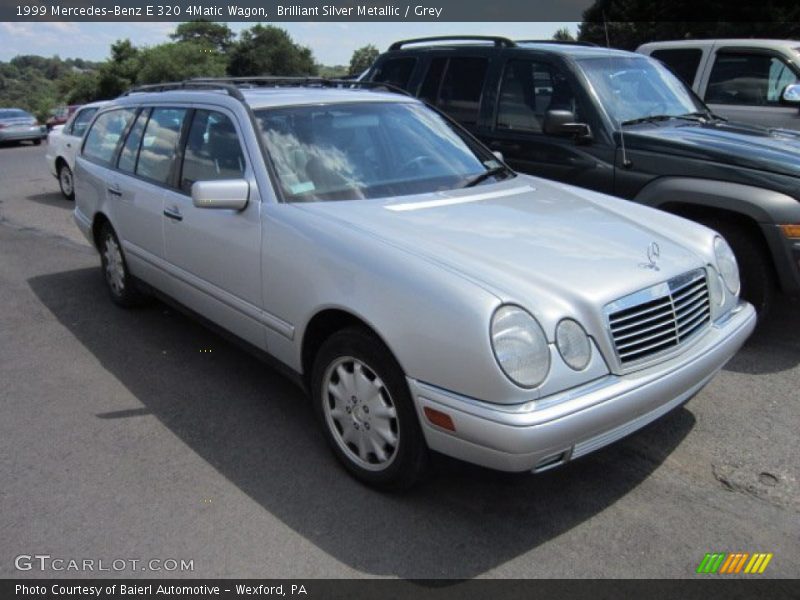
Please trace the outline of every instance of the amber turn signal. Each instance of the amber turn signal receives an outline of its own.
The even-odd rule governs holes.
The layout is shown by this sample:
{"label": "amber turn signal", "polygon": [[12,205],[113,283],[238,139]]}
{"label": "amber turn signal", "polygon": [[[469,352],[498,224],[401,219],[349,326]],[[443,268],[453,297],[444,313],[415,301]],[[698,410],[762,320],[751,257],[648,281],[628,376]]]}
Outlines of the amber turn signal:
{"label": "amber turn signal", "polygon": [[800,238],[800,224],[789,224],[787,225],[780,225],[781,229],[786,237],[791,238]]}
{"label": "amber turn signal", "polygon": [[447,414],[429,407],[424,407],[424,414],[431,423],[437,426],[450,431],[456,431],[452,418]]}

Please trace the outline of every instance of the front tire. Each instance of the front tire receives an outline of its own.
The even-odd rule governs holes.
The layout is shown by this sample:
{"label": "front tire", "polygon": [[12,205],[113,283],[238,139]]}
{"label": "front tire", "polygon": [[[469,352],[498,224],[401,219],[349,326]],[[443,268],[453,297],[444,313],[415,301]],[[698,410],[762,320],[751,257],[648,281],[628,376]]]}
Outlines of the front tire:
{"label": "front tire", "polygon": [[128,308],[138,305],[142,302],[143,297],[136,287],[135,281],[128,270],[122,249],[116,234],[110,224],[106,223],[101,228],[99,239],[99,248],[104,279],[111,299],[117,305]]}
{"label": "front tire", "polygon": [[409,488],[421,478],[427,466],[427,450],[412,399],[402,370],[390,352],[378,338],[366,330],[353,328],[340,331],[324,342],[315,359],[311,379],[311,391],[315,409],[330,447],[344,467],[357,479],[369,485],[386,490],[397,490]]}
{"label": "front tire", "polygon": [[74,198],[74,183],[73,174],[70,168],[67,164],[64,163],[60,165],[58,172],[58,178],[60,189],[65,198],[72,201]]}

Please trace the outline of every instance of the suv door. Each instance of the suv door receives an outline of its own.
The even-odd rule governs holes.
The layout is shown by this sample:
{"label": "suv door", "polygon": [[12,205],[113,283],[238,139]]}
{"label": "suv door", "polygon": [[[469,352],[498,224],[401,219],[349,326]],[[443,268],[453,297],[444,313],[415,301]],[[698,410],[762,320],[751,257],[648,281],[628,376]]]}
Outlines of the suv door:
{"label": "suv door", "polygon": [[[202,107],[198,106],[188,116],[181,148],[182,161],[176,174],[175,185],[165,190],[164,219],[165,253],[174,282],[174,295],[177,300],[258,347],[265,349],[264,329],[261,319],[261,201],[252,166],[242,141],[241,129],[234,114],[220,107]],[[192,185],[199,180],[247,180],[250,187],[249,202],[243,210],[199,208],[194,205],[191,196]]]}
{"label": "suv door", "polygon": [[745,48],[721,47],[716,52],[705,82],[704,99],[713,111],[734,121],[769,127],[779,127],[800,130],[800,111],[797,106],[782,105],[781,94],[786,85],[798,82],[800,78],[800,69],[775,51],[756,48]]}
{"label": "suv door", "polygon": [[574,113],[576,121],[590,124],[595,132],[599,133],[602,127],[590,102],[581,94],[579,84],[567,70],[543,58],[532,59],[517,55],[508,58],[503,65],[491,128],[479,136],[492,148],[501,152],[505,160],[514,168],[522,172],[610,193],[614,184],[614,147],[597,134],[592,142],[580,142],[572,137],[545,134],[542,128],[547,110],[569,110]]}

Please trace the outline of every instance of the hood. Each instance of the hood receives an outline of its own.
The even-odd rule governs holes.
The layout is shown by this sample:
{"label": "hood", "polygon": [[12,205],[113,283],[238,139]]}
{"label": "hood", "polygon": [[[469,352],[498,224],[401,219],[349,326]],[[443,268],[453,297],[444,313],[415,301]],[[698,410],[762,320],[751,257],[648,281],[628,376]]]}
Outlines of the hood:
{"label": "hood", "polygon": [[[705,261],[697,254],[673,240],[658,211],[636,206],[638,214],[653,215],[653,229],[643,222],[630,219],[622,212],[629,203],[577,188],[526,176],[519,176],[509,181],[450,192],[406,197],[392,201],[370,200],[313,203],[298,206],[333,219],[458,272],[506,301],[519,303],[540,316],[542,311],[574,311],[576,304],[596,314],[600,306],[635,291],[704,265]],[[648,267],[647,249],[653,241],[659,245],[658,271]],[[604,206],[604,199],[618,207],[615,211]],[[697,227],[682,220],[675,220],[690,227]]]}
{"label": "hood", "polygon": [[773,129],[728,122],[699,123],[671,120],[663,123],[643,124],[625,129],[625,142],[628,148],[636,148],[661,153],[677,154],[699,159],[725,163],[758,170],[773,172],[800,178],[800,132],[783,129]]}

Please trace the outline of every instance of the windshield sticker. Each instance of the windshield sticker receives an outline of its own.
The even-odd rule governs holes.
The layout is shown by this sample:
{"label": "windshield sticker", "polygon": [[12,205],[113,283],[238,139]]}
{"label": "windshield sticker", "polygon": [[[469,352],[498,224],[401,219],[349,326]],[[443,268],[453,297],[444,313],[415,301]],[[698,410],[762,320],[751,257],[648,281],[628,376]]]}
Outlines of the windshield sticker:
{"label": "windshield sticker", "polygon": [[309,181],[289,185],[292,194],[301,194],[310,192],[315,190],[315,186],[313,182]]}

